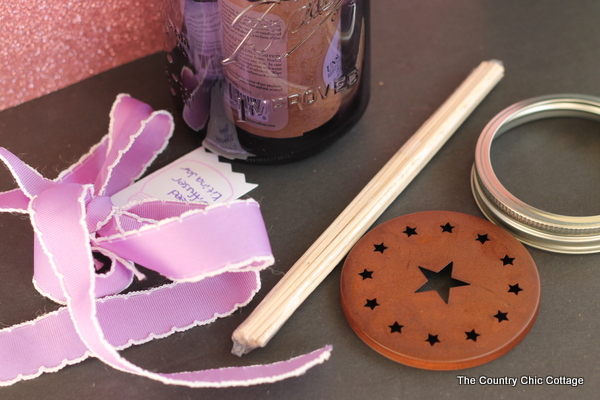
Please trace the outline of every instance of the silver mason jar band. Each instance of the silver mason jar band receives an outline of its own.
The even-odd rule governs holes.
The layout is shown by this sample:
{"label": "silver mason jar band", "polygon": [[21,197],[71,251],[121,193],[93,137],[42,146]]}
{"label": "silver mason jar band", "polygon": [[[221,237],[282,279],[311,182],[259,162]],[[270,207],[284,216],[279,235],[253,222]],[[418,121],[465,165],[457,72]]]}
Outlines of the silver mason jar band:
{"label": "silver mason jar band", "polygon": [[600,252],[600,215],[592,216],[568,216],[555,214],[538,209],[527,204],[517,198],[504,188],[493,171],[490,154],[492,141],[504,133],[515,127],[528,122],[551,117],[579,117],[600,120],[600,98],[582,95],[562,94],[534,98],[522,101],[507,108],[494,117],[484,129],[477,143],[471,178],[471,185],[476,202],[483,213],[490,221],[506,229],[521,241],[534,247],[554,252],[579,254]]}

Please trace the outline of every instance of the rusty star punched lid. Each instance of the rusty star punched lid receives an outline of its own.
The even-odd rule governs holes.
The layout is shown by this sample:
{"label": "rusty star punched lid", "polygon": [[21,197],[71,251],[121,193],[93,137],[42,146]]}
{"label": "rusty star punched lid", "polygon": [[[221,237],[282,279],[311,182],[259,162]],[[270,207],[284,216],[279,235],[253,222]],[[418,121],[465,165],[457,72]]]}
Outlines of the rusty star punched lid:
{"label": "rusty star punched lid", "polygon": [[483,219],[461,213],[442,211],[432,211],[405,215],[386,222],[369,231],[354,247],[344,263],[341,279],[341,304],[349,324],[362,340],[384,356],[406,365],[431,370],[453,370],[473,367],[494,360],[514,348],[532,328],[540,307],[541,290],[538,272],[532,257],[520,242],[503,229]]}

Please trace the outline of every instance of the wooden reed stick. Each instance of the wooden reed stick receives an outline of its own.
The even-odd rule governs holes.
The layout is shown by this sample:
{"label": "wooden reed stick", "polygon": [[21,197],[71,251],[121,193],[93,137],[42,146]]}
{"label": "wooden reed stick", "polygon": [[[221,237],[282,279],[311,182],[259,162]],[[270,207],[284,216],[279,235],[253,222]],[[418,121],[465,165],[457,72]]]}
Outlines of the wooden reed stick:
{"label": "wooden reed stick", "polygon": [[402,147],[365,187],[267,295],[251,314],[233,333],[233,353],[240,356],[258,347],[264,347],[299,306],[338,264],[360,238],[430,160],[481,101],[503,77],[504,69],[501,62],[493,60],[482,62],[443,104]]}

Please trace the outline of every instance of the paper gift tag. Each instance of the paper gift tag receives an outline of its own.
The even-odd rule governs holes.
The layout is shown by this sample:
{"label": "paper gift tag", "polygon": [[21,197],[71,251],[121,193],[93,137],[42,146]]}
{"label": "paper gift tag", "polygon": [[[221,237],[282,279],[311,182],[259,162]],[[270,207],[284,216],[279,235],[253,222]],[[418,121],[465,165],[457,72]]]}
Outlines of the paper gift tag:
{"label": "paper gift tag", "polygon": [[139,201],[151,198],[162,200],[166,200],[190,202],[197,202],[211,204],[229,201],[240,197],[259,185],[245,182],[245,176],[241,173],[233,172],[230,164],[220,162],[217,156],[208,152],[204,148],[200,147],[157,171],[147,176],[125,189],[115,194],[110,198],[115,206],[122,206],[133,201]]}

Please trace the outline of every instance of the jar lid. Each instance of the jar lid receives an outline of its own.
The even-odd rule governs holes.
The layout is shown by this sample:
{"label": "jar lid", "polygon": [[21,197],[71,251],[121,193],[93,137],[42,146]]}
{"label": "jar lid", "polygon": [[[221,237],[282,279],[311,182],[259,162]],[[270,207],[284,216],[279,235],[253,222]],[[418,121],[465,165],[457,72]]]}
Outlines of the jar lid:
{"label": "jar lid", "polygon": [[539,310],[541,290],[538,272],[533,260],[524,246],[506,231],[483,219],[461,213],[442,211],[431,211],[405,215],[383,223],[366,234],[354,247],[344,263],[341,279],[341,305],[350,325],[362,340],[375,350],[393,360],[414,367],[435,370],[453,370],[472,367],[496,359],[516,346],[532,328]]}
{"label": "jar lid", "polygon": [[490,154],[493,140],[511,129],[524,123],[551,117],[576,117],[600,120],[600,98],[589,96],[568,94],[532,98],[515,104],[507,108],[494,117],[483,130],[476,145],[475,160],[472,171],[471,184],[475,199],[482,212],[489,220],[506,229],[521,241],[531,246],[554,252],[580,254],[600,252],[600,215],[592,216],[568,216],[555,214],[538,209],[518,199],[502,185],[493,171]]}

